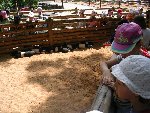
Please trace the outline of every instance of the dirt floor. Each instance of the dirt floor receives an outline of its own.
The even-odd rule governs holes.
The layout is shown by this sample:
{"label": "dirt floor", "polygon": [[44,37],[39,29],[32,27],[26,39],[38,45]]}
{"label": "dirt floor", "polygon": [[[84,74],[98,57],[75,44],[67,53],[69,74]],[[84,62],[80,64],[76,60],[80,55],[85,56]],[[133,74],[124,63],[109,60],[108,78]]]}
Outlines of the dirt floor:
{"label": "dirt floor", "polygon": [[108,48],[101,48],[100,46],[96,46],[96,48],[81,50],[77,50],[72,52],[66,53],[59,53],[45,54],[35,55],[31,57],[27,57],[15,59],[8,55],[1,55],[0,58],[0,113],[84,113],[89,110],[96,93],[98,87],[100,83],[101,76],[101,72],[99,68],[99,61],[109,59],[112,53]]}
{"label": "dirt floor", "polygon": [[89,110],[96,93],[98,87],[100,83],[101,76],[101,72],[99,68],[99,61],[109,59],[112,53],[108,48],[101,48],[99,45],[98,47],[90,49],[81,50],[77,50],[72,52],[66,53],[59,53],[45,54],[35,55],[31,57],[27,57],[15,59],[8,55],[1,55],[0,58],[0,113],[84,113]]}
{"label": "dirt floor", "polygon": [[77,50],[72,52],[66,53],[59,53],[45,54],[35,55],[31,57],[27,57],[16,59],[13,58],[8,55],[2,55],[0,58],[0,90],[0,112],[3,113],[84,113],[89,110],[97,89],[100,82],[101,74],[99,67],[99,61],[104,60],[110,58],[112,52],[107,48],[102,48],[98,47],[90,49],[82,50]]}
{"label": "dirt floor", "polygon": [[[132,3],[128,4],[129,3],[122,3],[120,4],[120,8],[121,8],[125,9],[123,8],[128,9],[125,11],[128,11],[130,9],[139,9],[137,8],[142,7],[144,12],[146,12],[147,9],[149,9],[148,3],[147,5],[142,5],[144,4],[140,5],[135,2],[135,3],[130,4]],[[115,2],[117,3],[106,2],[102,2],[101,7],[102,8],[110,8],[114,7],[115,8],[119,8],[119,3]],[[90,2],[90,4],[89,6],[89,2],[76,2],[76,4],[78,4],[88,6],[95,7],[93,8],[99,9],[100,7],[100,3],[98,2]]]}

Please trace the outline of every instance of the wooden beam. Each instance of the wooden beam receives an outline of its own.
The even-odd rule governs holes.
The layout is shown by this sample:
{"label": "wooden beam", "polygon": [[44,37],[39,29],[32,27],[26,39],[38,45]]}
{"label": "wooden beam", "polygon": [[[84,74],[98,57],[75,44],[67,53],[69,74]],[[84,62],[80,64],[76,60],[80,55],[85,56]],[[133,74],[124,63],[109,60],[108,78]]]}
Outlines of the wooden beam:
{"label": "wooden beam", "polygon": [[101,0],[100,1],[100,9],[101,7]]}

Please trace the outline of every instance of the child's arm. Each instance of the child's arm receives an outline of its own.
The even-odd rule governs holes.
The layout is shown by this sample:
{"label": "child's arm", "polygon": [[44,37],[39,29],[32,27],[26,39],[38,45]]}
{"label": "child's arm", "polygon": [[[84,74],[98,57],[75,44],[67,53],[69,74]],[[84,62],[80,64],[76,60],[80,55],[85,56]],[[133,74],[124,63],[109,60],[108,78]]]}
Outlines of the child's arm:
{"label": "child's arm", "polygon": [[103,72],[104,69],[105,70],[109,69],[114,65],[119,63],[120,61],[119,62],[118,58],[113,56],[110,60],[103,62],[105,61],[101,61],[100,64],[100,66]]}
{"label": "child's arm", "polygon": [[114,79],[112,75],[111,74],[111,70],[109,69],[105,66],[101,68],[103,68],[102,71],[103,69],[102,76],[101,83],[108,86],[108,87],[112,87],[110,88],[114,89]]}
{"label": "child's arm", "polygon": [[111,74],[111,72],[110,68],[114,65],[119,63],[119,61],[118,57],[114,56],[111,58],[111,59],[105,62],[103,61],[100,62],[100,67],[103,74],[102,73],[103,79],[102,80],[103,84],[104,84],[112,88],[113,90],[114,88],[114,80]]}

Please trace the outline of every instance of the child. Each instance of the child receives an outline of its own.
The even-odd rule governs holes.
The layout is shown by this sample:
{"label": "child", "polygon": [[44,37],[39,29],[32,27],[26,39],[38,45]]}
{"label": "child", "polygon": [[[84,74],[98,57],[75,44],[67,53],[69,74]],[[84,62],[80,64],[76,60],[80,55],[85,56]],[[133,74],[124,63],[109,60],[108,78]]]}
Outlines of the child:
{"label": "child", "polygon": [[28,17],[26,21],[27,22],[35,22],[36,19],[34,17],[34,13],[32,12],[31,11],[28,15]]}
{"label": "child", "polygon": [[131,102],[132,108],[130,112],[127,113],[150,113],[150,84],[149,86],[150,78],[150,59],[145,57],[141,55],[131,55],[123,60],[118,64],[113,66],[112,69],[112,74],[115,78],[116,79],[114,84],[115,88],[115,92],[118,97],[119,98],[123,100],[127,100]]}
{"label": "child", "polygon": [[[124,58],[130,55],[135,54],[139,54],[139,49],[141,46],[140,42],[142,38],[142,30],[140,26],[137,24],[132,22],[130,23],[126,23],[122,24],[117,27],[115,35],[114,40],[111,45],[111,49],[114,53],[111,59],[112,60],[106,61],[106,65],[107,64],[109,68],[115,64],[120,62],[122,59],[123,58]],[[111,61],[115,60],[115,62],[113,62]]]}
{"label": "child", "polygon": [[122,17],[122,12],[123,12],[121,8],[119,8],[117,12],[117,17],[120,18]]}
{"label": "child", "polygon": [[113,10],[112,9],[108,9],[108,17],[113,17]]}
{"label": "child", "polygon": [[143,40],[142,41],[143,45],[146,49],[150,49],[150,30],[148,27],[147,29],[146,22],[146,21],[144,17],[140,15],[141,16],[136,16],[134,19],[135,24],[136,23],[142,28],[143,32]]}
{"label": "child", "polygon": [[37,11],[39,19],[43,19],[42,9],[43,8],[39,7],[38,6]]}
{"label": "child", "polygon": [[96,18],[97,13],[94,11],[92,11],[91,15],[89,19],[90,19],[90,22],[87,23],[87,27],[96,27],[100,26],[99,23]]}
{"label": "child", "polygon": [[127,18],[128,22],[132,22],[135,16],[135,13],[134,12],[130,13],[132,12],[128,13],[126,16],[126,20]]}
{"label": "child", "polygon": [[144,17],[145,15],[143,11],[143,8],[140,8],[139,11],[139,15]]}
{"label": "child", "polygon": [[[109,81],[111,84],[112,78],[110,71],[110,68],[114,65],[119,63],[122,59],[127,57],[127,56],[135,54],[139,54],[139,49],[141,46],[140,41],[142,38],[142,30],[138,24],[131,22],[133,23],[125,23],[117,27],[114,39],[113,43],[112,41],[111,49],[114,53],[111,59],[105,62],[101,61],[100,63],[101,69],[103,73],[104,78],[104,82],[107,81]],[[117,105],[117,112],[115,113],[128,113],[131,107],[130,103],[125,100],[121,100],[117,98],[114,98],[115,101]]]}
{"label": "child", "polygon": [[[84,15],[85,10],[81,9],[79,12],[79,18],[86,18],[85,13]],[[85,28],[86,27],[86,23],[84,22],[79,22],[77,28]]]}
{"label": "child", "polygon": [[4,10],[0,10],[0,24],[3,24],[10,23],[8,17],[7,12]]}

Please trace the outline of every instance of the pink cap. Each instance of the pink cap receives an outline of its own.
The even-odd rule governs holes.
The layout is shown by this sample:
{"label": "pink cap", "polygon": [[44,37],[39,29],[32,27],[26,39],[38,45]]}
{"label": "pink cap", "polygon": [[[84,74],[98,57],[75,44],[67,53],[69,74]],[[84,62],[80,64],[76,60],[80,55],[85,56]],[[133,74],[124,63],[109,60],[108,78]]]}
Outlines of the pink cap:
{"label": "pink cap", "polygon": [[125,23],[117,27],[115,35],[114,40],[111,46],[112,51],[117,53],[121,53],[125,54],[130,52],[134,48],[136,44],[142,37],[142,30],[140,26],[137,24],[132,22],[130,23]]}
{"label": "pink cap", "polygon": [[2,15],[3,19],[9,18],[8,17],[8,16],[6,12],[7,11],[2,11],[1,10],[0,15]]}

